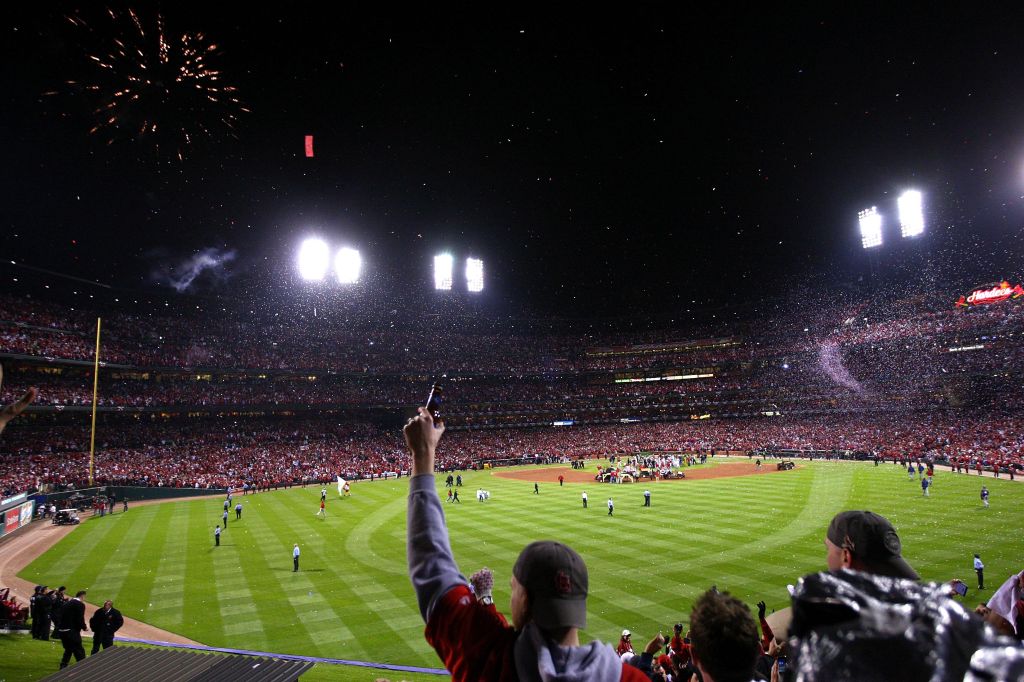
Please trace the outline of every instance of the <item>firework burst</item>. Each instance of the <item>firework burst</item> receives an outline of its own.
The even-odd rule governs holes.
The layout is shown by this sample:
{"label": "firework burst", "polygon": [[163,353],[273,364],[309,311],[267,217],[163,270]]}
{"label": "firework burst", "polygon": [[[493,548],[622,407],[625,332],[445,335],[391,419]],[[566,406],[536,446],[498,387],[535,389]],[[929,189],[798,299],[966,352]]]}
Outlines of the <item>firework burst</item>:
{"label": "firework burst", "polygon": [[170,154],[182,161],[197,138],[226,134],[233,135],[239,115],[248,111],[238,97],[236,88],[223,82],[221,71],[211,64],[220,56],[217,45],[200,32],[170,35],[166,29],[163,15],[157,14],[151,26],[133,9],[120,12],[108,8],[109,26],[92,25],[77,15],[66,17],[69,22],[92,37],[97,47],[86,51],[87,58],[95,67],[95,72],[86,79],[65,81],[72,91],[92,95],[97,99],[92,111],[94,120],[89,133],[104,138],[108,145],[122,140],[151,145],[160,156]]}

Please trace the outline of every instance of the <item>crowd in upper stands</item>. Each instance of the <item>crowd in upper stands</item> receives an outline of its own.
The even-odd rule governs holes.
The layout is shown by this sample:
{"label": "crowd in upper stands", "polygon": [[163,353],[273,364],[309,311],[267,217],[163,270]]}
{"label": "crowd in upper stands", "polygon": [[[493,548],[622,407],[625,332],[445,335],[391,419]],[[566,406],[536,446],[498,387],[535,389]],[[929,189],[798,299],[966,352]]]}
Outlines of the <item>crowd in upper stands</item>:
{"label": "crowd in upper stands", "polygon": [[[869,316],[863,304],[824,310],[802,323],[800,314],[781,314],[742,325],[748,334],[737,334],[740,325],[724,323],[719,327],[688,325],[633,333],[597,332],[477,319],[458,328],[435,321],[436,329],[405,331],[386,318],[358,321],[341,318],[281,317],[240,319],[236,316],[211,314],[169,317],[114,314],[106,319],[101,355],[104,362],[142,367],[180,367],[278,369],[312,369],[360,373],[448,372],[453,373],[514,373],[718,365],[815,351],[826,342],[848,347],[902,342],[943,346],[950,340],[976,335],[1001,336],[1024,330],[1024,307],[1013,304],[966,311],[949,308],[937,311],[911,300],[894,302],[881,312],[872,309]],[[83,360],[91,360],[94,348],[94,316],[62,306],[24,298],[0,295],[0,352]],[[625,353],[623,347],[645,346]],[[246,339],[246,344],[232,343],[233,339]]]}
{"label": "crowd in upper stands", "polygon": [[[1012,304],[973,310],[936,309],[919,300],[905,298],[880,313],[863,302],[725,323],[619,331],[610,326],[597,330],[545,322],[480,319],[453,327],[440,320],[422,321],[429,333],[400,330],[387,316],[360,320],[204,313],[178,316],[107,314],[101,359],[135,369],[106,367],[99,372],[98,403],[101,410],[170,410],[181,420],[189,409],[232,417],[196,428],[196,420],[102,422],[97,443],[97,481],[152,485],[222,486],[240,483],[366,476],[401,470],[401,448],[389,432],[370,425],[374,410],[396,411],[421,402],[428,379],[445,371],[445,407],[452,429],[445,466],[466,468],[482,461],[534,456],[577,458],[610,452],[796,449],[854,451],[892,457],[981,460],[990,464],[1021,462],[1020,383],[1024,370],[1024,306]],[[29,386],[39,386],[30,418],[9,434],[0,453],[0,486],[6,490],[84,481],[88,436],[63,409],[92,404],[91,366],[10,357],[91,359],[94,313],[4,294],[0,299],[0,357],[8,355],[0,404],[10,403]],[[255,410],[294,411],[290,419],[268,421],[231,414]],[[338,413],[329,419],[317,415],[325,408]]]}

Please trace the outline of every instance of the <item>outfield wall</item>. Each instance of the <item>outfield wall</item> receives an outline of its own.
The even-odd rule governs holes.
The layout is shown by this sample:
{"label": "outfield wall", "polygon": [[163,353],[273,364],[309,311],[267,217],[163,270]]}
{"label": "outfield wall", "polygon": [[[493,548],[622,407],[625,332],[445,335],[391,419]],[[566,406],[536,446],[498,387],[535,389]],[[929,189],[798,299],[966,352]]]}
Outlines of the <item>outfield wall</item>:
{"label": "outfield wall", "polygon": [[150,500],[192,497],[215,496],[225,496],[227,491],[223,488],[184,488],[125,486],[106,486],[92,488],[33,495],[32,499],[41,504],[50,504],[51,502],[60,507],[60,503],[77,493],[83,495],[87,498],[92,498],[98,495],[114,495],[118,503],[127,498],[130,502]]}
{"label": "outfield wall", "polygon": [[32,499],[15,506],[11,507],[1,512],[2,516],[2,524],[0,524],[0,537],[4,537],[26,526],[32,521],[34,516],[35,503]]}

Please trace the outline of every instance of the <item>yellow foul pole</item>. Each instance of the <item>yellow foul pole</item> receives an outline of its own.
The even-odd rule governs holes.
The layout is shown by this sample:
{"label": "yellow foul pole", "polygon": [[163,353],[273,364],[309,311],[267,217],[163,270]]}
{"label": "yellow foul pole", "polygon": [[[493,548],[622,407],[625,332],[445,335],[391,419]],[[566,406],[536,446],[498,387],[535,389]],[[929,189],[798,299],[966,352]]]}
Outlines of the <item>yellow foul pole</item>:
{"label": "yellow foul pole", "polygon": [[99,360],[100,346],[101,319],[97,318],[96,341],[94,368],[94,384],[92,406],[92,420],[90,442],[89,477],[89,486],[94,486],[94,454],[96,423]]}

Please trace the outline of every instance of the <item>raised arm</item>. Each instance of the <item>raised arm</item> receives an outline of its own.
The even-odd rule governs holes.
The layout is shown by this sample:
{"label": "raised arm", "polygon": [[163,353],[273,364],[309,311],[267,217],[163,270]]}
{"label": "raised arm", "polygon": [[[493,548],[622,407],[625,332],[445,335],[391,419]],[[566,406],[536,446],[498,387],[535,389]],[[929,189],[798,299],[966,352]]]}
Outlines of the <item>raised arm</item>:
{"label": "raised arm", "polygon": [[416,592],[421,615],[428,623],[434,606],[441,597],[456,585],[467,585],[466,579],[460,574],[452,554],[443,512],[437,495],[434,474],[435,451],[444,429],[444,424],[436,425],[428,411],[421,406],[417,416],[409,420],[403,430],[404,436],[412,458],[412,474],[408,501],[407,540],[407,558],[410,577]]}

